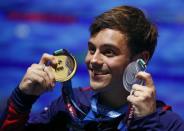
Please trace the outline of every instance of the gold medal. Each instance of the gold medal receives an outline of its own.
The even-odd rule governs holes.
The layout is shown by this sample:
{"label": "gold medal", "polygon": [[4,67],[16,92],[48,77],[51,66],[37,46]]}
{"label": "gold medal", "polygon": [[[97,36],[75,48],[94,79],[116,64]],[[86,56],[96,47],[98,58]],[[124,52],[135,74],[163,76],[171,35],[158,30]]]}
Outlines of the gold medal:
{"label": "gold medal", "polygon": [[56,81],[63,82],[68,80],[72,78],[74,75],[76,71],[77,65],[75,58],[66,51],[67,50],[62,49],[60,50],[58,50],[54,52],[54,56],[57,57],[57,64],[55,68],[53,66],[52,68],[55,78]]}

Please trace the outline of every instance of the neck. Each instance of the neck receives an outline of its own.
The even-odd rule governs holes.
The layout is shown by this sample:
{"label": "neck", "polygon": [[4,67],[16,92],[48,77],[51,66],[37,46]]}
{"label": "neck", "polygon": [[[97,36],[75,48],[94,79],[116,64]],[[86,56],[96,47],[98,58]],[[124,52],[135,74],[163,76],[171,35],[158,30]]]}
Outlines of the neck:
{"label": "neck", "polygon": [[99,100],[100,103],[110,107],[113,108],[118,108],[122,106],[122,105],[127,103],[127,97],[129,94],[124,88],[120,87],[121,88],[116,88],[116,91],[113,87],[113,91],[112,89],[110,90],[105,91],[101,92],[100,91]]}

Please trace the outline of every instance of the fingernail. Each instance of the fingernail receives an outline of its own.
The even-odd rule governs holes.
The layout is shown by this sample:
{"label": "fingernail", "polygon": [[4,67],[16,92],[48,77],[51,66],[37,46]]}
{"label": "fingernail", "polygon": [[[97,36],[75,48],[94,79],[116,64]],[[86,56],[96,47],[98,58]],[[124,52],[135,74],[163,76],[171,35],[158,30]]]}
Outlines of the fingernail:
{"label": "fingernail", "polygon": [[54,60],[54,64],[57,64],[57,60]]}
{"label": "fingernail", "polygon": [[55,83],[50,84],[52,85],[53,88],[55,85]]}

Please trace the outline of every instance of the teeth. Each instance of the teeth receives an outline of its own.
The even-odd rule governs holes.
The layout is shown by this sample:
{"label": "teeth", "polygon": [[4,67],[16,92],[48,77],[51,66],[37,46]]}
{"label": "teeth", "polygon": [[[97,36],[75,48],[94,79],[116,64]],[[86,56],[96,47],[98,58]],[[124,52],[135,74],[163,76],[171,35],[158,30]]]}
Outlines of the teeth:
{"label": "teeth", "polygon": [[104,75],[106,73],[96,71],[92,69],[91,72],[95,74],[96,75]]}

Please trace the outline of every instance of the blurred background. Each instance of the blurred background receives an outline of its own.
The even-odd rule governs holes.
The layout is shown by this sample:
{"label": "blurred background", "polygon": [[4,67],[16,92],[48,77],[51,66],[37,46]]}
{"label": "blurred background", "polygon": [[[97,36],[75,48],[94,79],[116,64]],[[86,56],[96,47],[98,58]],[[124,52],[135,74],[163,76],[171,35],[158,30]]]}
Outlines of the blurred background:
{"label": "blurred background", "polygon": [[[177,112],[184,118],[184,109],[183,111],[184,103],[184,57],[184,15],[183,0],[172,1],[164,0],[143,0],[139,1],[135,0],[61,0],[16,0],[12,1],[2,0],[0,2],[0,114],[1,114],[6,105],[7,100],[12,91],[19,83],[27,69],[32,63],[37,63],[44,52],[51,53],[56,50],[61,48],[65,48],[75,56],[78,63],[78,67],[76,75],[74,76],[72,80],[74,87],[85,86],[89,86],[89,82],[86,67],[84,64],[84,59],[86,52],[89,35],[88,28],[94,17],[107,10],[113,7],[121,5],[132,5],[141,8],[146,14],[158,26],[159,32],[158,45],[152,60],[149,65],[147,71],[152,74],[157,90],[157,98],[162,100],[173,107],[173,110]],[[60,88],[61,84],[57,82],[55,91],[44,94],[33,107],[33,113],[39,112],[54,99],[60,95]]]}

